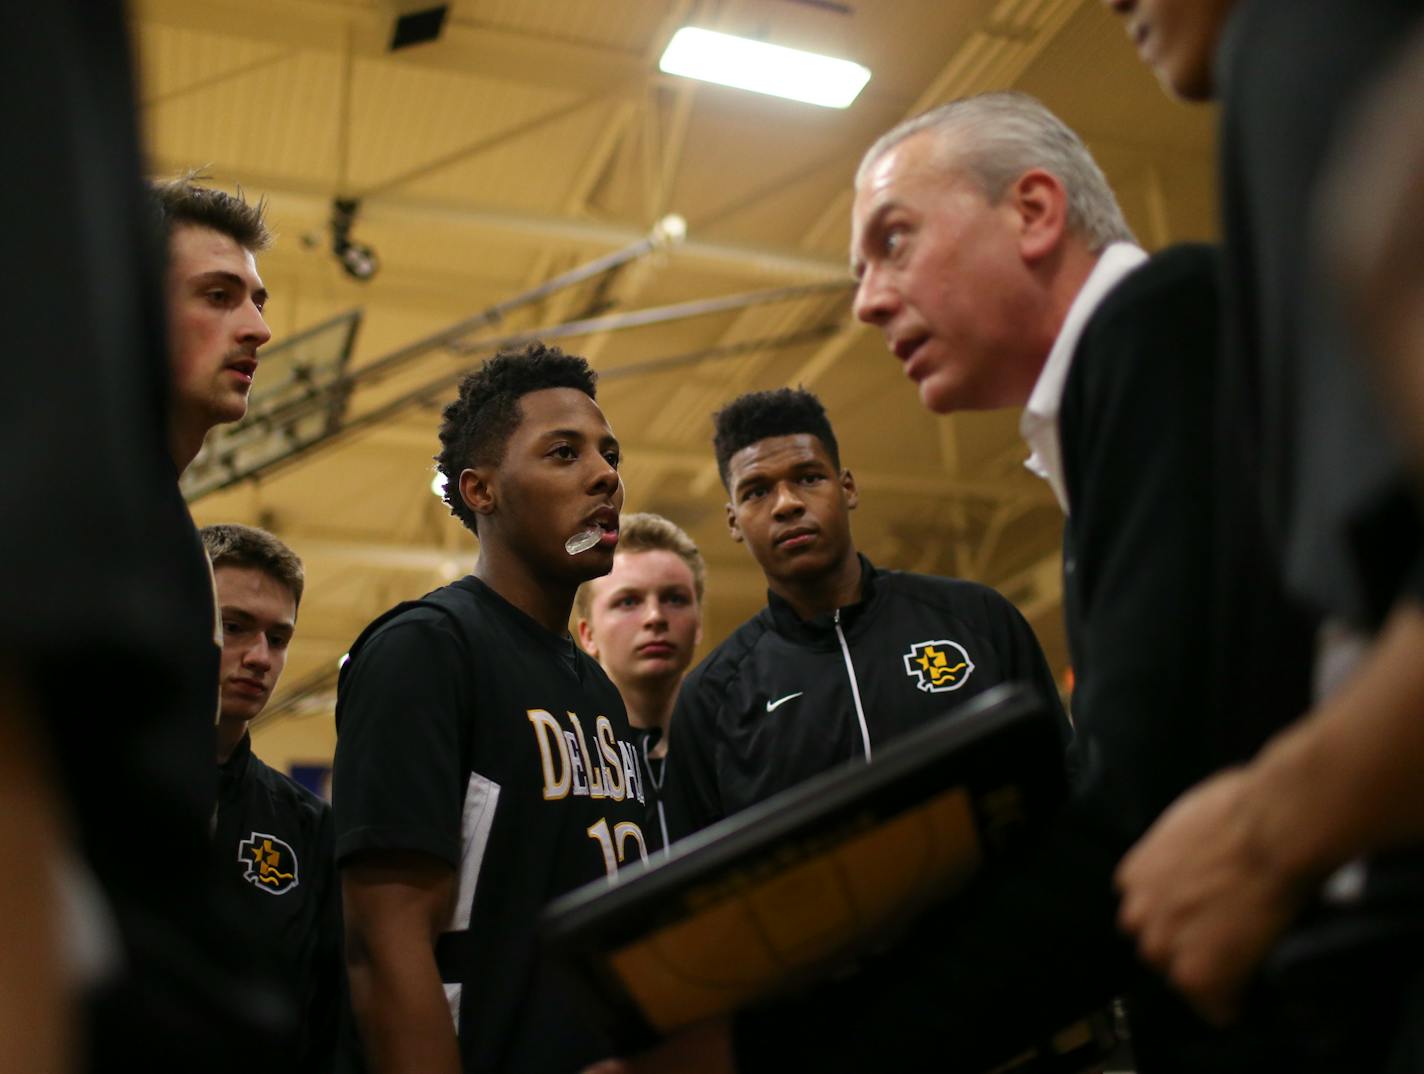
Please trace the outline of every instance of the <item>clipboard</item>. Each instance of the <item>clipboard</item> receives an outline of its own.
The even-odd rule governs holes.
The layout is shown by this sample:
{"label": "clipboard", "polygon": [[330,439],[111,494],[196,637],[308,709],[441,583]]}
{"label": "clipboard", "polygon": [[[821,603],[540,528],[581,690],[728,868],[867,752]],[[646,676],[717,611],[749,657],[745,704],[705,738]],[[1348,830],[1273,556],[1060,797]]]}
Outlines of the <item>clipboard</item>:
{"label": "clipboard", "polygon": [[872,763],[854,762],[800,784],[675,844],[668,854],[623,870],[615,880],[592,882],[549,903],[540,927],[547,951],[579,981],[619,1046],[632,1050],[701,1020],[718,1016],[836,973],[894,938],[918,913],[951,896],[979,871],[1037,830],[1067,793],[1058,720],[1026,688],[1005,685],[986,692],[934,721],[881,747]]}

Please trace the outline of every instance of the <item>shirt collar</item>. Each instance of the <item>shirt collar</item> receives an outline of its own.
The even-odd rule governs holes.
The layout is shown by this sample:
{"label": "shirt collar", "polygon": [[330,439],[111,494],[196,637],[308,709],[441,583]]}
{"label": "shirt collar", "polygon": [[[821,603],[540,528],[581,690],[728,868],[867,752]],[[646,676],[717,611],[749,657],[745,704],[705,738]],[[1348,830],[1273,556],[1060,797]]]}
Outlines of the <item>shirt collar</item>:
{"label": "shirt collar", "polygon": [[[805,641],[834,637],[835,614],[831,613],[816,616],[809,620],[801,619],[789,602],[768,589],[768,610],[778,631],[794,639]],[[848,628],[864,609],[871,605],[876,593],[875,579],[878,572],[865,555],[858,553],[857,557],[861,565],[861,587],[860,598],[856,603],[839,609],[841,624]]]}
{"label": "shirt collar", "polygon": [[252,755],[250,733],[245,731],[242,737],[233,750],[227,761],[219,764],[219,783],[220,795],[224,796],[235,791],[245,777]]}
{"label": "shirt collar", "polygon": [[1071,304],[1020,420],[1020,434],[1033,451],[1024,466],[1048,482],[1065,514],[1070,512],[1062,464],[1058,430],[1058,418],[1067,377],[1075,351],[1088,321],[1111,290],[1126,276],[1147,259],[1147,254],[1133,243],[1117,242],[1106,247]]}

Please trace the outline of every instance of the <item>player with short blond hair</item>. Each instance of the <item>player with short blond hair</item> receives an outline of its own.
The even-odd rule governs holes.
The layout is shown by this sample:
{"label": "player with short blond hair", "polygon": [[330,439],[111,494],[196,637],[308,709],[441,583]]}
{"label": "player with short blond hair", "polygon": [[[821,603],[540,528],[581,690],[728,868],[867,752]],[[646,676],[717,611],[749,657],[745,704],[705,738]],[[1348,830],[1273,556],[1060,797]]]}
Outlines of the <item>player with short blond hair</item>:
{"label": "player with short blond hair", "polygon": [[658,514],[639,513],[623,517],[613,569],[608,575],[584,583],[575,600],[578,638],[583,648],[599,662],[622,694],[632,727],[637,730],[656,805],[658,831],[665,847],[668,840],[665,810],[659,797],[666,763],[669,724],[679,687],[701,639],[705,564],[694,542],[679,526]]}

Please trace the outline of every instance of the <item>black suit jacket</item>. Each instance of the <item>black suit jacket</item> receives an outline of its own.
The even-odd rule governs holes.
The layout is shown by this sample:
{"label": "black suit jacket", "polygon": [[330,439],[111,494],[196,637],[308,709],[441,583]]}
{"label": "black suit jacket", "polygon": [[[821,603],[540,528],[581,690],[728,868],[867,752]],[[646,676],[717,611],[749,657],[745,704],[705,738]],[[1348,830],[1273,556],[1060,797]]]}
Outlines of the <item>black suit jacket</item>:
{"label": "black suit jacket", "polygon": [[1172,800],[1208,773],[1247,757],[1305,707],[1312,622],[1293,609],[1264,566],[1267,547],[1255,514],[1242,507],[1255,492],[1251,476],[1223,441],[1217,420],[1219,307],[1217,251],[1205,246],[1178,246],[1158,254],[1114,289],[1100,306],[1083,334],[1065,389],[1059,430],[1071,512],[1065,524],[1064,599],[1067,630],[1077,683],[1073,707],[1080,733],[1075,742],[1083,775],[1080,794],[1128,844],[1138,838]]}
{"label": "black suit jacket", "polygon": [[[1222,360],[1217,251],[1205,246],[1180,246],[1160,253],[1108,295],[1084,332],[1065,391],[1059,422],[1070,514],[1065,527],[1065,616],[1078,687],[1074,696],[1080,776],[1077,801],[1125,851],[1184,790],[1221,768],[1247,758],[1307,706],[1314,620],[1287,598],[1274,570],[1256,503],[1257,475],[1242,462],[1220,414]],[[1250,1019],[1229,1033],[1210,1030],[1154,977],[1134,965],[1125,982],[1138,1065],[1145,1072],[1267,1069],[1276,1053],[1265,1025]]]}

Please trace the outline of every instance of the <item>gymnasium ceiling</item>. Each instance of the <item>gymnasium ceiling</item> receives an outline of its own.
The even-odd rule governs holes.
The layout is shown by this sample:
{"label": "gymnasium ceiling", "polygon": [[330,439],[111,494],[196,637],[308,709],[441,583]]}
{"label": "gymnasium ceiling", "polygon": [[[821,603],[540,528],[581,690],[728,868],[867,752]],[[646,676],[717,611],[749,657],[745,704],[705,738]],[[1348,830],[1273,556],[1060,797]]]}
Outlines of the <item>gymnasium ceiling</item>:
{"label": "gymnasium ceiling", "polygon": [[[363,625],[382,610],[469,570],[476,545],[430,491],[438,409],[450,390],[419,391],[477,363],[498,335],[728,296],[845,281],[851,175],[865,146],[900,119],[964,94],[1011,87],[1037,95],[1083,135],[1119,193],[1130,221],[1146,246],[1213,235],[1211,113],[1169,102],[1139,64],[1116,21],[1093,0],[454,0],[439,40],[387,53],[391,8],[381,0],[137,0],[132,8],[141,74],[141,114],[152,172],[165,175],[200,165],[218,181],[266,197],[278,240],[258,264],[269,289],[273,345],[349,309],[362,310],[350,369],[356,371],[578,266],[638,242],[669,212],[686,218],[687,239],[531,303],[460,337],[468,346],[432,348],[350,395],[347,415],[375,415],[355,431],[192,504],[197,520],[260,523],[286,539],[306,561],[309,583],[276,717],[330,712],[330,671]],[[559,341],[601,370],[600,400],[624,446],[628,509],[664,512],[694,534],[710,563],[706,638],[713,643],[764,603],[764,583],[745,550],[727,539],[710,441],[710,413],[743,391],[801,384],[822,395],[863,495],[853,523],[860,548],[881,564],[970,577],[1000,587],[1030,618],[1059,672],[1067,661],[1060,620],[1059,513],[1045,485],[1024,471],[1014,412],[932,418],[875,334],[849,316],[849,288],[825,290],[638,327],[582,331]],[[823,109],[661,75],[656,62],[672,31],[688,23],[851,58],[872,69],[871,83],[847,111]],[[352,237],[376,249],[382,268],[368,283],[345,276],[329,248],[332,200],[359,199]]]}

